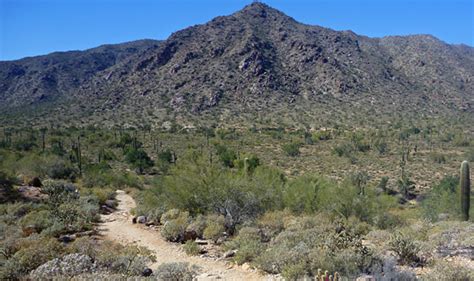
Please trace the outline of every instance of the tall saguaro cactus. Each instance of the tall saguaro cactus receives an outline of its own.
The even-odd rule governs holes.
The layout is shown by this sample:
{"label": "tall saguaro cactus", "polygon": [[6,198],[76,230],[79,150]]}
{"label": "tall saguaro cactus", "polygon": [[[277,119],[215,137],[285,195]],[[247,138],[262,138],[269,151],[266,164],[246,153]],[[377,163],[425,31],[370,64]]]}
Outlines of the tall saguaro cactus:
{"label": "tall saguaro cactus", "polygon": [[461,199],[461,204],[462,218],[465,222],[469,220],[470,198],[470,176],[469,165],[468,161],[463,161],[461,165],[460,177]]}

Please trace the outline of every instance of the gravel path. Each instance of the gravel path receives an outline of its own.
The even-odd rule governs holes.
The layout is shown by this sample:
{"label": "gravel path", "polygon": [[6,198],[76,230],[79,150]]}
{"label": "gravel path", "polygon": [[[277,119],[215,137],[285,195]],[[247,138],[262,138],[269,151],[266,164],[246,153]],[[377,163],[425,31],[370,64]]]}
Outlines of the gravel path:
{"label": "gravel path", "polygon": [[134,208],[136,204],[133,198],[121,190],[117,191],[118,206],[117,211],[109,215],[103,215],[100,230],[104,238],[124,244],[133,244],[145,247],[153,251],[156,257],[157,261],[150,265],[152,269],[156,269],[158,265],[168,262],[187,262],[200,267],[202,273],[197,278],[197,280],[275,280],[270,276],[265,276],[255,271],[246,270],[241,267],[227,263],[223,261],[217,261],[212,259],[186,255],[180,245],[167,242],[161,236],[158,232],[141,225],[132,224],[130,210]]}

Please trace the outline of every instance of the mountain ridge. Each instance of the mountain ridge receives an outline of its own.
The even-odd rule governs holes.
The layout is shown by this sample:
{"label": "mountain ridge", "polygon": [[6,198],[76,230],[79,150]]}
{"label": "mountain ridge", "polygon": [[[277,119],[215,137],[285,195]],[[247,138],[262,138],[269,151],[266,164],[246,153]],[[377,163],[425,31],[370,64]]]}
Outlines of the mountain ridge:
{"label": "mountain ridge", "polygon": [[[96,57],[91,49],[80,53],[90,59],[90,69],[79,73],[79,81],[70,80],[66,69],[65,90],[49,87],[47,71],[42,71],[40,81],[47,81],[34,93],[30,84],[21,84],[25,79],[9,80],[4,62],[0,62],[0,101],[12,109],[50,103],[41,99],[42,95],[52,95],[49,115],[56,116],[65,111],[71,111],[67,123],[76,121],[112,124],[114,120],[134,119],[132,123],[150,122],[156,126],[167,120],[177,120],[181,123],[214,121],[238,123],[268,115],[274,122],[293,123],[324,122],[334,115],[342,119],[351,118],[347,110],[356,107],[365,112],[397,114],[397,112],[413,114],[432,115],[472,112],[474,85],[474,48],[468,46],[450,45],[430,35],[393,36],[374,38],[358,35],[351,31],[335,31],[324,27],[302,24],[281,12],[262,3],[254,3],[231,15],[217,17],[205,24],[195,25],[173,33],[168,39],[161,41],[134,41],[132,50],[120,44],[116,45],[118,55],[111,55],[106,48]],[[111,57],[97,66],[97,62],[107,56]],[[13,69],[13,74],[21,75],[21,71]],[[318,115],[330,109],[332,114]],[[52,89],[54,93],[45,93]]]}

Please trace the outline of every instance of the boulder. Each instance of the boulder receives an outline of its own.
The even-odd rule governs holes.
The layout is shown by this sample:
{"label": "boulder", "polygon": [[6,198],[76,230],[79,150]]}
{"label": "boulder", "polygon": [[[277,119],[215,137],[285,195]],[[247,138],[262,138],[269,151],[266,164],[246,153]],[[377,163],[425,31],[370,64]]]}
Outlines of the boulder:
{"label": "boulder", "polygon": [[114,209],[109,207],[106,205],[101,205],[100,210],[103,214],[109,214],[115,211],[114,210]]}
{"label": "boulder", "polygon": [[200,239],[196,239],[195,242],[199,245],[205,245],[209,244],[209,241],[207,240]]}
{"label": "boulder", "polygon": [[115,200],[109,200],[111,199],[107,200],[106,200],[104,204],[106,205],[104,206],[110,207],[108,208],[114,209],[116,208],[116,204],[117,205]]}
{"label": "boulder", "polygon": [[74,241],[76,239],[76,235],[61,235],[58,239],[58,241],[65,243],[69,243]]}
{"label": "boulder", "polygon": [[226,252],[225,252],[222,257],[222,258],[226,259],[224,258],[229,258],[235,256],[235,255],[237,251],[238,250],[230,250]]}
{"label": "boulder", "polygon": [[47,262],[43,264],[30,273],[28,280],[62,280],[85,273],[93,273],[98,270],[98,266],[94,263],[93,259],[88,256],[80,254],[75,253],[59,258],[54,259]]}
{"label": "boulder", "polygon": [[141,224],[145,224],[147,222],[147,218],[144,216],[138,216],[137,219],[137,223]]}
{"label": "boulder", "polygon": [[144,277],[148,277],[151,276],[153,272],[152,269],[148,268],[145,268],[142,273],[143,278]]}

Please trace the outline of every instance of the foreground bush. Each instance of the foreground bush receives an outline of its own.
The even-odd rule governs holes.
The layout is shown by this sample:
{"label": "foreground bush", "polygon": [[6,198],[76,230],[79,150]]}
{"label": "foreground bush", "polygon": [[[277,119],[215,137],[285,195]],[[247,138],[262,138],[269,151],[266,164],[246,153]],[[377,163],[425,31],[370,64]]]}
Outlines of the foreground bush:
{"label": "foreground bush", "polygon": [[160,265],[157,269],[155,275],[158,280],[169,281],[181,280],[184,281],[192,281],[196,275],[200,272],[200,268],[194,265],[190,265],[187,263],[178,262],[176,263],[165,263]]}
{"label": "foreground bush", "polygon": [[338,272],[349,278],[356,277],[362,272],[371,272],[371,268],[381,263],[380,258],[370,249],[362,245],[361,238],[349,225],[341,223],[333,223],[327,218],[318,216],[316,217],[289,217],[284,220],[283,227],[276,225],[273,239],[266,237],[264,228],[255,227],[243,227],[232,241],[226,243],[226,248],[236,250],[235,262],[240,263],[249,262],[267,272],[275,274],[282,273],[287,279],[298,280],[307,276],[316,276],[319,269],[323,268],[331,272]]}

